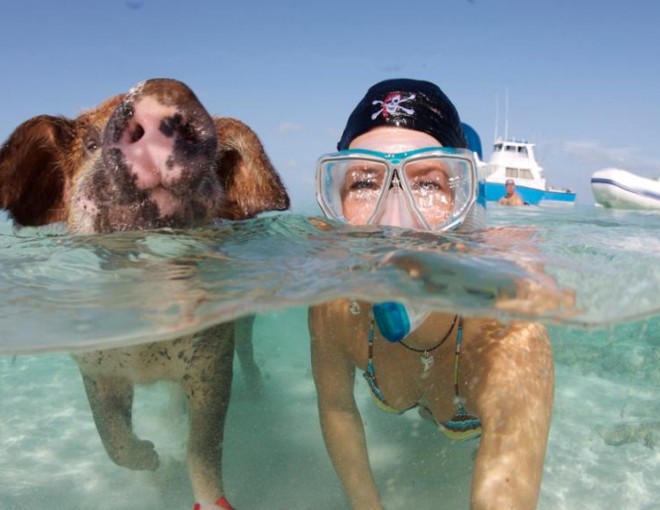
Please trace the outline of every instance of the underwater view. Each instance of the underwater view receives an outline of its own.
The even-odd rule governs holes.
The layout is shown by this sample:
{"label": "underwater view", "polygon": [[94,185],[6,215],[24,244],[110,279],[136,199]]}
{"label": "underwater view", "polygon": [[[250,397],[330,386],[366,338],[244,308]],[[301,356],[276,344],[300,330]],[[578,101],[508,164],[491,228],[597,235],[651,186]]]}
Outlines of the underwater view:
{"label": "underwater view", "polygon": [[[225,433],[223,464],[224,487],[233,504],[242,509],[348,509],[348,502],[324,448],[311,372],[307,306],[343,297],[375,302],[391,300],[472,316],[540,321],[548,327],[555,358],[556,384],[553,416],[538,508],[543,510],[622,508],[638,510],[656,508],[660,497],[660,275],[660,214],[616,211],[591,206],[506,208],[494,206],[488,210],[489,229],[483,233],[442,235],[380,227],[350,228],[312,214],[270,214],[244,222],[221,222],[212,227],[187,231],[163,230],[76,237],[57,227],[15,229],[5,216],[0,221],[0,450],[0,509],[132,509],[191,508],[192,491],[185,464],[186,419],[165,382],[136,389],[133,414],[136,435],[154,442],[162,463],[156,471],[132,471],[116,466],[105,452],[95,427],[80,374],[71,353],[172,339],[250,314],[256,315],[252,337],[256,362],[263,376],[263,388],[256,393],[237,362],[234,368],[234,380]],[[363,381],[356,381],[356,396],[365,424],[374,475],[387,509],[468,508],[472,468],[478,441],[453,442],[413,411],[397,417],[377,410]]]}

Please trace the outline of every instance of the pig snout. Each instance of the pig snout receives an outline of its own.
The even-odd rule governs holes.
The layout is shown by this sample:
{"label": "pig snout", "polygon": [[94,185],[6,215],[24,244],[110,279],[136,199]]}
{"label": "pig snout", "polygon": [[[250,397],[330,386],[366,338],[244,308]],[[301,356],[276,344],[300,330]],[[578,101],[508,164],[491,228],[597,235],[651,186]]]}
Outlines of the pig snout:
{"label": "pig snout", "polygon": [[176,131],[183,125],[182,115],[174,107],[162,105],[155,99],[151,97],[146,97],[137,101],[127,115],[128,119],[124,125],[124,129],[118,129],[112,126],[113,136],[119,135],[119,140],[110,145],[110,150],[115,149],[115,157],[122,158],[125,169],[133,176],[136,187],[140,190],[149,190],[161,185],[170,187],[181,179],[183,171],[182,165],[175,162],[175,145],[177,137],[182,135]]}
{"label": "pig snout", "polygon": [[[145,81],[129,92],[110,116],[101,135],[101,154],[81,188],[78,202],[81,212],[76,219],[82,230],[105,231],[163,227],[187,227],[202,220],[211,220],[220,209],[223,195],[216,167],[218,139],[214,121],[189,88],[183,83],[168,78]],[[98,216],[90,221],[80,217],[88,213]]]}
{"label": "pig snout", "polygon": [[194,95],[184,84],[171,80],[152,80],[142,84],[129,93],[124,101],[115,111],[109,120],[103,135],[104,158],[109,166],[115,168],[118,173],[124,172],[137,190],[148,191],[160,186],[182,195],[193,192],[195,187],[212,169],[217,147],[217,135],[213,120]]}

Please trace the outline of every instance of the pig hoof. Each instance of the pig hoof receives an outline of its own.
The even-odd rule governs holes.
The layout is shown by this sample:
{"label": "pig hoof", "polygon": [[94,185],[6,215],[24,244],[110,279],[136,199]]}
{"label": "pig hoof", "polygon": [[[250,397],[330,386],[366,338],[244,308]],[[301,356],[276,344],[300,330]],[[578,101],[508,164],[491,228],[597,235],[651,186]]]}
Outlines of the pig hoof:
{"label": "pig hoof", "polygon": [[136,470],[155,470],[159,467],[160,463],[159,457],[155,450],[154,445],[151,441],[135,439],[131,445],[127,455],[122,455],[121,458],[117,459],[117,463],[129,469]]}

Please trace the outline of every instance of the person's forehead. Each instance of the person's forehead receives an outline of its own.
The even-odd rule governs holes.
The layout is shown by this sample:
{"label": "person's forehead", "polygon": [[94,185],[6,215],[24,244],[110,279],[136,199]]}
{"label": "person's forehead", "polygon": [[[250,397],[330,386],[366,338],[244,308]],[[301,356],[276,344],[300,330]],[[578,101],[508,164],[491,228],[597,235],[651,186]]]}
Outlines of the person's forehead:
{"label": "person's forehead", "polygon": [[385,152],[395,153],[404,152],[427,147],[441,146],[440,142],[430,135],[424,132],[400,127],[388,126],[382,126],[373,129],[355,138],[351,143],[349,148],[353,149],[357,148]]}

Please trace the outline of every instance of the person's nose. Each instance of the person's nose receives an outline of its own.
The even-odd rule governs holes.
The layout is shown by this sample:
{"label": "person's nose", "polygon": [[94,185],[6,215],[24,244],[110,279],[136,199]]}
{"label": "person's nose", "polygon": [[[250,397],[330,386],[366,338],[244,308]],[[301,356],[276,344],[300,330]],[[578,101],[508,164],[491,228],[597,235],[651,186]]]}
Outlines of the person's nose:
{"label": "person's nose", "polygon": [[383,207],[383,211],[379,218],[375,219],[377,224],[385,226],[393,226],[403,228],[420,229],[424,228],[415,214],[410,208],[403,191],[399,186],[394,186],[389,190]]}

